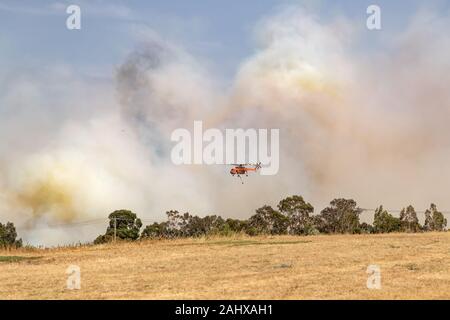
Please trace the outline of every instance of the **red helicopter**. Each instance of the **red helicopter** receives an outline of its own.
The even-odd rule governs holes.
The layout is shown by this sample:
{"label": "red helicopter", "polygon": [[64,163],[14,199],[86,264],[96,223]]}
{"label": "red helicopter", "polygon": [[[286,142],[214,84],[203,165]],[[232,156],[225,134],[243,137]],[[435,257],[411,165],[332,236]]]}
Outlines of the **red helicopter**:
{"label": "red helicopter", "polygon": [[241,176],[245,174],[246,177],[248,177],[248,172],[252,171],[256,172],[257,170],[261,168],[261,162],[260,162],[256,164],[230,164],[234,166],[230,171],[230,174],[233,176],[237,175],[241,180],[242,184],[244,183]]}

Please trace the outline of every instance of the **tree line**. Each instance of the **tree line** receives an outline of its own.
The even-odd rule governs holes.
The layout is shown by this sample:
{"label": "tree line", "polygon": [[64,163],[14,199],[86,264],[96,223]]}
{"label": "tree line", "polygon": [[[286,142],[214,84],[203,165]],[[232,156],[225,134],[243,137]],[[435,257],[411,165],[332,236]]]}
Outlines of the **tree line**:
{"label": "tree line", "polygon": [[425,210],[425,220],[423,225],[420,224],[414,207],[410,205],[402,209],[399,217],[395,217],[381,206],[376,208],[373,223],[360,222],[360,216],[363,211],[353,199],[338,198],[331,201],[318,215],[314,215],[314,207],[304,200],[302,196],[296,195],[281,200],[278,204],[276,209],[268,205],[258,208],[249,219],[225,219],[220,216],[212,215],[201,217],[172,210],[166,212],[167,217],[166,221],[154,223],[146,226],[141,233],[142,222],[135,213],[128,210],[121,210],[115,211],[109,215],[109,224],[105,233],[97,237],[93,243],[97,244],[111,241],[115,238],[128,240],[149,239],[167,239],[216,235],[227,235],[242,233],[250,236],[261,235],[303,235],[326,234],[358,234],[402,232],[446,231],[447,221],[442,213],[438,210],[435,204],[431,204],[429,209]]}
{"label": "tree line", "polygon": [[[141,232],[143,224],[136,214],[128,210],[116,210],[108,216],[109,222],[105,233],[99,236],[94,240],[94,244],[106,243],[116,239],[128,240],[149,239],[167,239],[216,235],[228,236],[239,233],[246,234],[250,236],[261,235],[304,235],[327,234],[363,234],[376,233],[446,231],[447,220],[437,208],[435,204],[431,204],[429,209],[425,210],[425,220],[423,225],[420,224],[414,207],[410,205],[400,211],[399,217],[395,217],[381,206],[376,208],[372,224],[360,221],[360,216],[363,211],[353,199],[340,198],[332,200],[329,205],[318,214],[314,215],[314,207],[304,200],[302,196],[294,195],[281,200],[275,208],[265,205],[255,211],[254,215],[247,219],[225,219],[217,215],[210,215],[202,217],[172,210],[166,212],[167,217],[166,221],[158,222],[145,226]],[[16,228],[12,222],[4,224],[0,223],[0,247],[22,247],[22,240],[17,238]]]}

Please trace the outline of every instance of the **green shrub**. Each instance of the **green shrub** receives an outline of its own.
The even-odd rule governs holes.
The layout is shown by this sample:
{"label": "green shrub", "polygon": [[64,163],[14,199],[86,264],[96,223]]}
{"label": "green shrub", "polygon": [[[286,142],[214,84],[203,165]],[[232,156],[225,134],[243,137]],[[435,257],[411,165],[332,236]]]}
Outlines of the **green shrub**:
{"label": "green shrub", "polygon": [[320,232],[327,233],[359,233],[359,217],[361,210],[357,205],[355,201],[351,199],[345,199],[341,198],[339,199],[335,199],[330,202],[330,206],[322,210],[319,216],[313,219]]}
{"label": "green shrub", "polygon": [[16,229],[13,223],[9,222],[7,222],[4,226],[1,222],[0,225],[0,246],[3,247],[22,247],[22,239],[15,239],[17,238],[17,234]]}
{"label": "green shrub", "polygon": [[447,220],[442,213],[438,211],[436,205],[431,203],[430,208],[430,209],[425,211],[425,219],[424,230],[427,231],[445,231],[447,224]]}
{"label": "green shrub", "polygon": [[405,232],[418,232],[422,229],[418,221],[417,215],[413,206],[409,205],[406,209],[404,208],[401,210],[400,215],[401,230]]}
{"label": "green shrub", "polygon": [[[293,195],[295,196],[288,197],[280,201],[278,205],[278,208],[281,213],[287,217],[288,221],[288,233],[298,235],[306,235],[318,231],[314,227],[313,221],[310,216],[313,212],[314,208],[311,204],[304,201],[303,197],[297,195]],[[316,231],[313,231],[314,228]]]}
{"label": "green shrub", "polygon": [[383,209],[383,206],[379,206],[375,211],[374,220],[373,224],[375,233],[379,233],[400,232],[401,230],[401,223],[400,219],[393,216]]}
{"label": "green shrub", "polygon": [[213,235],[230,235],[234,233],[242,232],[246,227],[245,221],[233,219],[228,219],[225,221],[221,216],[212,215],[203,217],[194,216],[187,213],[181,214],[175,210],[167,211],[167,221],[146,226],[141,235],[141,238],[165,238],[188,237],[197,237]]}
{"label": "green shrub", "polygon": [[152,224],[145,227],[141,234],[141,238],[150,238],[154,239],[159,238],[168,238],[172,237],[167,227],[167,222],[156,223],[156,222]]}
{"label": "green shrub", "polygon": [[247,233],[254,235],[255,234],[271,234],[275,235],[286,234],[288,229],[289,219],[285,216],[279,212],[275,210],[270,206],[266,205],[256,210],[256,214],[249,218],[248,227]]}
{"label": "green shrub", "polygon": [[244,232],[248,227],[248,222],[247,220],[243,220],[235,219],[228,218],[225,222],[225,224],[229,227],[232,232],[237,233]]}
{"label": "green shrub", "polygon": [[105,234],[97,237],[94,241],[95,244],[103,243],[112,241],[115,235],[116,239],[129,240],[137,240],[139,237],[140,228],[142,227],[142,223],[135,213],[131,211],[127,210],[117,210],[112,213],[108,217],[110,221]]}
{"label": "green shrub", "polygon": [[365,234],[371,234],[375,232],[375,231],[373,226],[367,223],[364,222],[360,224],[358,230],[359,228],[358,233]]}

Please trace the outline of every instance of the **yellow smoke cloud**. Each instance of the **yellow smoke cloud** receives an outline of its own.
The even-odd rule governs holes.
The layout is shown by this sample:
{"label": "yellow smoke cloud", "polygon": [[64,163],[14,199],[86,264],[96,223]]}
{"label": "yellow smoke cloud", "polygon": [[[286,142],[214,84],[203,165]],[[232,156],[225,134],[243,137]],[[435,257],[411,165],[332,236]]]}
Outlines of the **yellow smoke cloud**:
{"label": "yellow smoke cloud", "polygon": [[68,184],[60,178],[61,170],[65,170],[63,168],[59,168],[51,172],[45,174],[45,176],[36,181],[29,182],[27,186],[21,189],[16,196],[17,201],[20,206],[24,206],[30,208],[35,219],[45,215],[54,220],[66,221],[70,221],[76,217],[77,213],[73,205],[74,201],[71,191],[75,187]]}

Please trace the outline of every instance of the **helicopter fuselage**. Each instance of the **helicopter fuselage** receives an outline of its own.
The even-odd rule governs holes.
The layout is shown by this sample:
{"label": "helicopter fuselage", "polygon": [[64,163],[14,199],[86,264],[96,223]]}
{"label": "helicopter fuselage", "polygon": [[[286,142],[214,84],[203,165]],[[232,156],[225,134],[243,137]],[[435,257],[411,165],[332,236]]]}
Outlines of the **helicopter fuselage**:
{"label": "helicopter fuselage", "polygon": [[236,174],[240,175],[243,174],[247,174],[248,171],[255,171],[257,170],[253,168],[239,167],[235,167],[231,169],[230,172],[231,175],[236,175]]}

